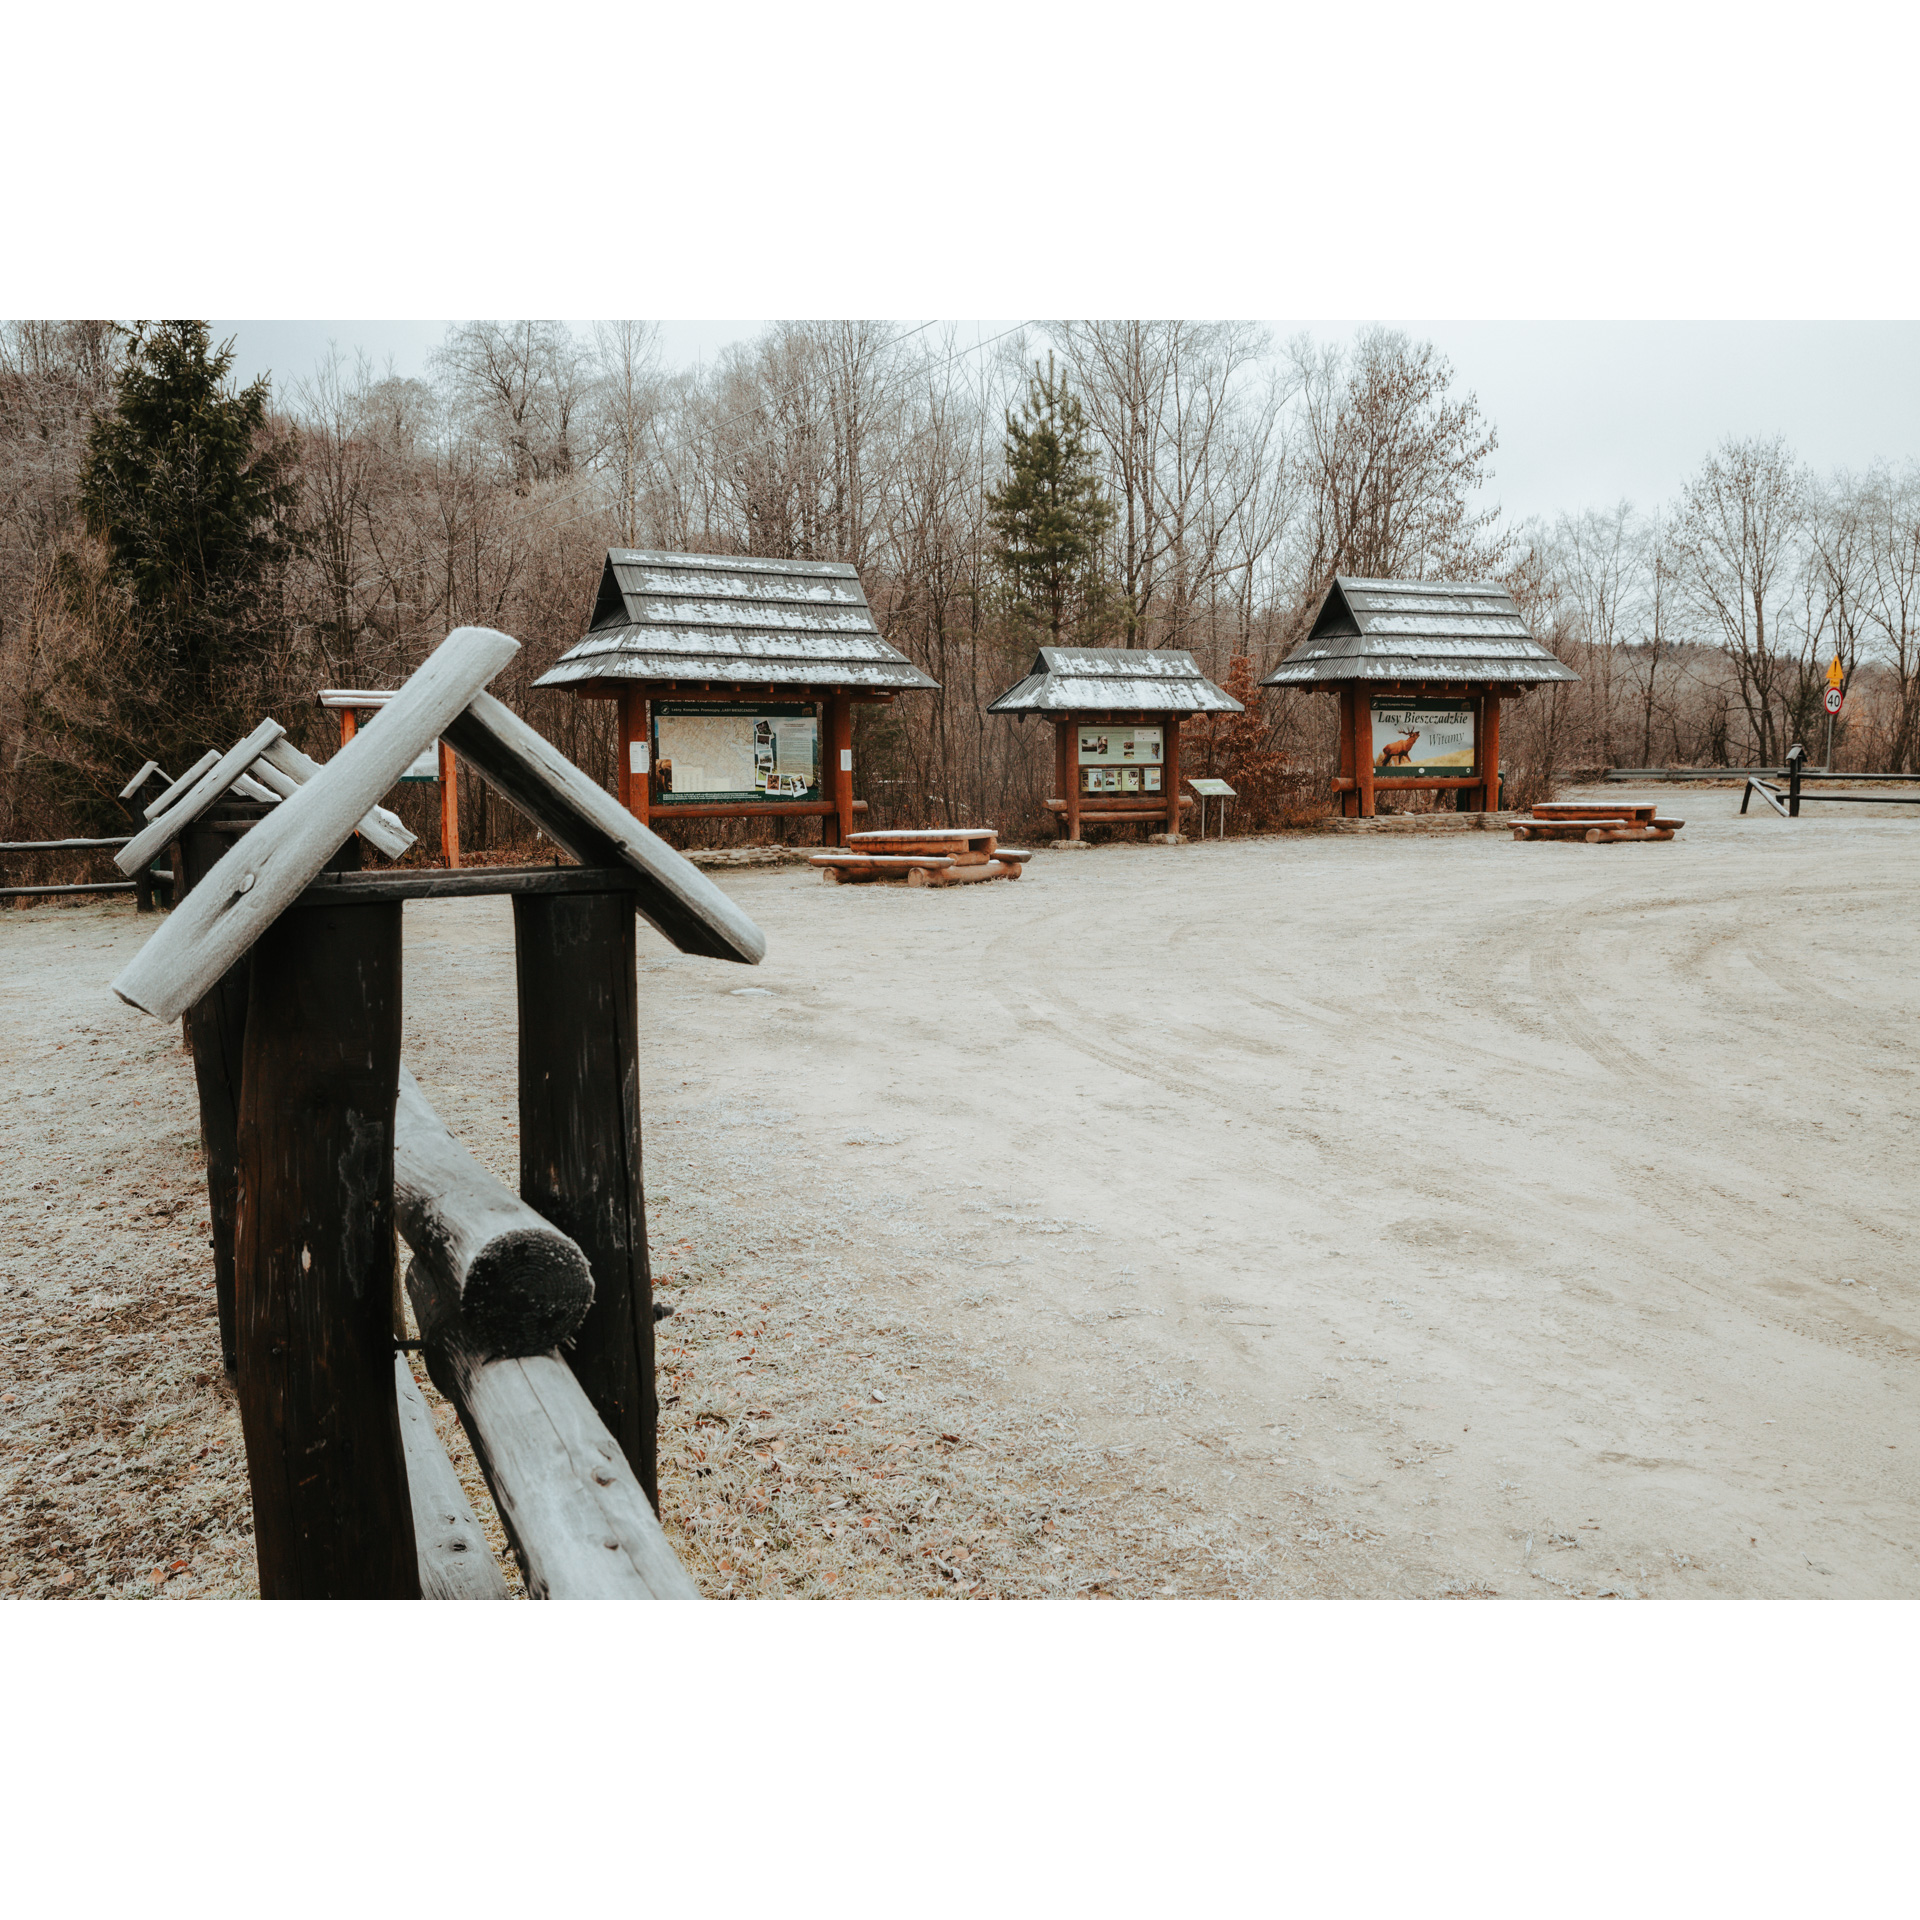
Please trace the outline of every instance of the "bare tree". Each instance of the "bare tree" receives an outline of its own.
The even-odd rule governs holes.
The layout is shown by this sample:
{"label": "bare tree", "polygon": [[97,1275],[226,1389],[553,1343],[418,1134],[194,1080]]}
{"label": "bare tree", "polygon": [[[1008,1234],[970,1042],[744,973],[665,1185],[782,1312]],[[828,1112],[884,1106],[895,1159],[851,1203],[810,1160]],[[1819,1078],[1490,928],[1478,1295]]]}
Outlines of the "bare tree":
{"label": "bare tree", "polygon": [[594,325],[595,351],[598,379],[594,399],[600,419],[598,440],[611,484],[614,520],[621,544],[631,547],[641,545],[650,471],[653,467],[660,399],[658,323],[624,320]]}
{"label": "bare tree", "polygon": [[1497,432],[1482,417],[1473,393],[1454,401],[1451,365],[1431,347],[1388,329],[1361,331],[1350,350],[1318,346],[1302,335],[1288,347],[1302,397],[1301,455],[1307,492],[1302,545],[1295,571],[1299,595],[1296,618],[1312,612],[1336,572],[1371,577],[1487,578],[1498,576],[1513,562],[1514,538],[1497,530],[1498,508],[1475,508],[1474,497],[1490,474],[1488,461],[1497,447]]}
{"label": "bare tree", "polygon": [[1784,440],[1728,440],[1710,456],[1684,490],[1673,520],[1671,538],[1679,589],[1705,627],[1726,653],[1759,764],[1775,764],[1786,743],[1781,739],[1782,705],[1794,654],[1781,643],[1785,592],[1791,577],[1803,516],[1801,475]]}
{"label": "bare tree", "polygon": [[1210,631],[1223,604],[1236,609],[1243,632],[1251,625],[1247,599],[1258,591],[1262,564],[1277,550],[1292,500],[1282,421],[1293,385],[1286,369],[1259,370],[1271,344],[1264,329],[1245,322],[1085,321],[1053,323],[1049,328],[1109,457],[1109,488],[1116,507],[1111,570],[1122,604],[1122,644],[1192,646],[1200,630]]}
{"label": "bare tree", "polygon": [[569,474],[578,459],[593,452],[576,444],[590,381],[588,356],[563,322],[525,321],[475,321],[456,326],[434,358],[435,369],[449,382],[450,398],[476,441],[497,450],[516,489],[524,493],[537,483]]}
{"label": "bare tree", "polygon": [[1863,528],[1867,585],[1865,613],[1878,658],[1891,675],[1893,715],[1886,750],[1889,771],[1920,771],[1920,465],[1910,464],[1897,472],[1885,466],[1873,470],[1859,491],[1859,513]]}

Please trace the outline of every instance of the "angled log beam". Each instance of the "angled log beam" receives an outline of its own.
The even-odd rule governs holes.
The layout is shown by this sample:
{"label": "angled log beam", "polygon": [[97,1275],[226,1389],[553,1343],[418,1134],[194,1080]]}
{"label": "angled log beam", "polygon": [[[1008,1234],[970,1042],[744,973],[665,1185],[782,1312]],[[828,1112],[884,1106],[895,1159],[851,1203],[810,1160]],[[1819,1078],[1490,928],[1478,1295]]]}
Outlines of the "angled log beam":
{"label": "angled log beam", "polygon": [[[285,799],[321,771],[317,764],[283,737],[267,749],[250,772]],[[415,844],[415,837],[394,813],[382,806],[375,806],[361,820],[355,830],[386,858],[396,860]]]}
{"label": "angled log beam", "polygon": [[143,817],[150,820],[156,819],[188,791],[201,777],[218,763],[220,756],[216,750],[209,750],[177,780],[166,786],[157,797],[143,808]]}
{"label": "angled log beam", "polygon": [[395,1356],[395,1379],[400,1425],[419,1567],[420,1598],[434,1600],[503,1600],[509,1597],[504,1578],[487,1547],[484,1534],[433,1425],[431,1414],[403,1354]]}
{"label": "angled log beam", "polygon": [[512,1357],[549,1351],[576,1331],[594,1299],[593,1273],[581,1248],[497,1180],[451,1135],[407,1069],[401,1068],[396,1109],[395,1200],[399,1229],[414,1253],[407,1281],[423,1336],[430,1340],[458,1336],[482,1358]]}
{"label": "angled log beam", "polygon": [[530,726],[490,695],[482,693],[441,731],[446,742],[557,843],[587,867],[630,867],[640,878],[634,905],[659,931],[683,951],[756,965],[765,954],[765,936],[752,920],[702,872],[638,821]]}
{"label": "angled log beam", "polygon": [[150,863],[162,848],[175,839],[209,807],[226,794],[257,759],[264,748],[283,733],[280,724],[268,718],[222,756],[170,808],[149,818],[149,824],[131,839],[114,859],[121,872],[129,874]]}
{"label": "angled log beam", "polygon": [[149,759],[119,793],[118,798],[124,802],[130,802],[150,777],[158,776],[163,790],[173,783],[156,762]]}
{"label": "angled log beam", "polygon": [[112,983],[120,998],[163,1019],[175,1018],[245,953],[314,879],[376,801],[396,784],[407,766],[519,651],[518,642],[491,629],[456,629],[395,696],[379,726],[365,730],[230,850]]}
{"label": "angled log beam", "polygon": [[483,1362],[454,1344],[427,1344],[430,1377],[457,1408],[535,1599],[698,1599],[698,1589],[675,1554],[623,1454],[557,1353]]}

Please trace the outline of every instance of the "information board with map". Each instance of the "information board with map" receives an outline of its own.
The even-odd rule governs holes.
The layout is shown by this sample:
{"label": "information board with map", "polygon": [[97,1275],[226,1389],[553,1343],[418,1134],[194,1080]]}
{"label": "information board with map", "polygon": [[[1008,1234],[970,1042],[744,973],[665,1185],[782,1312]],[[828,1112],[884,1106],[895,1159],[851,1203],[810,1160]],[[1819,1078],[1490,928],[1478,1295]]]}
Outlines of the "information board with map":
{"label": "information board with map", "polygon": [[813,708],[795,704],[660,703],[653,708],[653,761],[657,782],[654,805],[769,802],[820,799],[820,722]]}

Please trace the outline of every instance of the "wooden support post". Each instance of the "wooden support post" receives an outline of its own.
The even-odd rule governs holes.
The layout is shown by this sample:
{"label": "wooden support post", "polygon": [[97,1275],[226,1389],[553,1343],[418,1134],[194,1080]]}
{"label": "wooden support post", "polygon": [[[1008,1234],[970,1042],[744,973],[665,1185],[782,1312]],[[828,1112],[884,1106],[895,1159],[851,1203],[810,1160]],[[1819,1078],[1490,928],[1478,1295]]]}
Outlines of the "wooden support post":
{"label": "wooden support post", "polygon": [[521,1197],[583,1250],[592,1270],[595,1297],[565,1357],[598,1415],[612,1433],[650,1501],[657,1502],[653,1317],[642,1182],[637,1043],[636,917],[631,892],[515,896],[514,907],[518,1009],[518,1058]]}
{"label": "wooden support post", "polygon": [[623,687],[617,699],[618,737],[617,791],[620,804],[642,824],[650,824],[651,750],[650,725],[650,701],[642,688]]}
{"label": "wooden support post", "polygon": [[1181,780],[1180,717],[1176,714],[1168,717],[1165,730],[1165,769],[1163,776],[1168,785],[1166,834],[1177,838],[1181,831],[1180,784]]}
{"label": "wooden support post", "polygon": [[452,749],[443,740],[438,747],[440,794],[442,866],[457,870],[461,864],[457,761]]}
{"label": "wooden support post", "polygon": [[341,747],[347,745],[355,736],[357,729],[357,717],[355,711],[349,707],[339,708]]}
{"label": "wooden support post", "polygon": [[1077,843],[1082,839],[1079,753],[1078,754],[1079,718],[1073,715],[1067,724],[1066,750],[1066,770],[1068,782],[1065,795],[1067,805],[1068,839]]}
{"label": "wooden support post", "polygon": [[1066,803],[1069,797],[1070,759],[1068,746],[1070,722],[1057,719],[1054,723],[1054,795]]}
{"label": "wooden support post", "polygon": [[401,1030],[401,907],[397,903],[290,908],[263,933],[252,950],[238,1135],[239,1177],[236,1266],[239,1396],[253,1502],[260,1589],[264,1598],[418,1598],[420,1590],[416,1543],[396,1399],[391,1322],[394,1266],[393,1141]]}
{"label": "wooden support post", "polygon": [[[248,960],[241,959],[186,1011],[185,1024],[194,1062],[202,1140],[205,1151],[217,1314],[223,1363],[230,1377],[238,1371],[235,1311],[235,1233],[239,1171],[237,1135],[248,1002]],[[194,823],[175,847],[175,861],[184,867],[182,892],[201,881],[238,836],[233,822],[215,814]]]}
{"label": "wooden support post", "polygon": [[1351,817],[1356,813],[1358,804],[1357,767],[1355,763],[1355,732],[1353,722],[1355,689],[1347,684],[1338,689],[1339,711],[1338,731],[1339,745],[1339,762],[1341,778],[1355,782],[1351,788],[1343,789],[1339,795],[1341,817]]}
{"label": "wooden support post", "polygon": [[1360,818],[1370,818],[1375,816],[1375,805],[1371,707],[1371,694],[1363,684],[1354,689],[1354,742],[1359,804],[1357,811]]}
{"label": "wooden support post", "polygon": [[827,776],[836,811],[834,818],[838,834],[837,845],[847,846],[853,829],[852,702],[845,689],[836,689],[827,703],[831,721],[828,730],[829,744]]}
{"label": "wooden support post", "polygon": [[1485,725],[1482,749],[1484,774],[1486,779],[1484,807],[1486,811],[1498,811],[1501,803],[1500,784],[1500,713],[1501,699],[1498,691],[1489,691],[1484,698]]}

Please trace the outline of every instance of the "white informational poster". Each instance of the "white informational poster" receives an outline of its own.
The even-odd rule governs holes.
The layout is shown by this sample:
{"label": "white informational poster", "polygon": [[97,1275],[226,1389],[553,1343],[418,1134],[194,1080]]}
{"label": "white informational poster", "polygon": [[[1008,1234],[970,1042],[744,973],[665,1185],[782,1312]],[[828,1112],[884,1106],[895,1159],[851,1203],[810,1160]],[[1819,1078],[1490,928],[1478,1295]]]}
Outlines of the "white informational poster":
{"label": "white informational poster", "polygon": [[1375,774],[1461,776],[1473,773],[1476,752],[1474,705],[1464,700],[1413,701],[1376,697],[1371,701],[1372,763]]}
{"label": "white informational poster", "polygon": [[1163,758],[1163,727],[1136,726],[1114,727],[1083,725],[1078,728],[1078,764],[1084,767],[1100,765],[1161,765]]}

